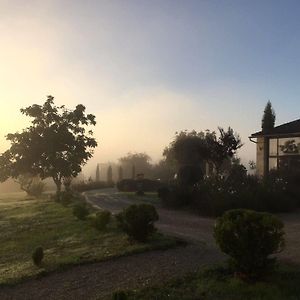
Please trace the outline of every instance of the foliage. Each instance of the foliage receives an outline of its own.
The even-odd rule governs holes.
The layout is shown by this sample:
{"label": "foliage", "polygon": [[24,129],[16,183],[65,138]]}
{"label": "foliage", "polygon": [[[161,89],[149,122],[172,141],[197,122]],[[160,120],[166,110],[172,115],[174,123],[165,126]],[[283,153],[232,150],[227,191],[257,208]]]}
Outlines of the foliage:
{"label": "foliage", "polygon": [[65,191],[70,192],[71,192],[72,177],[66,177],[63,179],[63,183],[65,190]]}
{"label": "foliage", "polygon": [[116,216],[120,228],[126,232],[130,238],[132,238],[137,241],[141,242],[145,242],[149,237],[149,236],[155,232],[154,222],[158,220],[158,215],[156,210],[154,206],[147,204],[140,204],[138,205],[132,205],[125,209],[120,213]]}
{"label": "foliage", "polygon": [[112,298],[114,300],[127,300],[128,298],[127,293],[124,291],[117,291],[113,293]]}
{"label": "foliage", "polygon": [[74,205],[73,210],[73,215],[77,217],[80,220],[85,220],[88,215],[89,215],[89,211],[85,203],[78,203]]}
{"label": "foliage", "polygon": [[233,164],[231,168],[226,176],[219,176],[207,177],[198,184],[188,187],[179,184],[175,181],[167,186],[164,192],[159,195],[164,206],[168,207],[177,208],[184,206],[188,206],[197,211],[200,215],[219,216],[225,212],[226,210],[240,208],[252,209],[258,211],[265,211],[277,213],[280,212],[289,212],[294,210],[300,203],[298,196],[300,191],[299,183],[300,173],[299,173],[276,171],[271,172],[269,177],[262,180],[255,176],[248,175],[244,166],[239,164]]}
{"label": "foliage", "polygon": [[178,183],[183,186],[189,186],[193,185],[202,180],[204,176],[201,166],[197,165],[183,165],[185,166],[181,166],[178,171],[177,176]]}
{"label": "foliage", "polygon": [[74,191],[81,192],[97,189],[101,189],[114,187],[114,183],[112,182],[101,181],[97,182],[91,181],[86,182],[82,181],[83,182],[74,183],[72,184],[72,188]]}
{"label": "foliage", "polygon": [[264,112],[262,119],[262,131],[266,133],[270,131],[270,130],[274,128],[275,122],[276,117],[275,112],[270,101],[268,101],[265,107]]}
{"label": "foliage", "polygon": [[118,181],[124,180],[123,179],[123,170],[122,166],[119,166],[118,171]]}
{"label": "foliage", "polygon": [[100,231],[105,230],[111,219],[111,212],[106,210],[102,211],[100,211],[96,213],[92,220],[92,226],[98,230]]}
{"label": "foliage", "polygon": [[158,190],[158,197],[161,199],[163,206],[170,208],[180,208],[188,206],[192,204],[192,200],[193,192],[194,188],[190,186],[182,185],[175,181],[167,186],[163,186],[162,188]]}
{"label": "foliage", "polygon": [[144,179],[135,180],[131,179],[123,179],[117,183],[117,187],[119,191],[127,192],[138,191],[138,184],[142,185],[142,190],[145,192],[149,192],[153,191],[156,192],[161,185],[160,181],[156,180]]}
{"label": "foliage", "polygon": [[92,131],[86,132],[85,127],[89,125],[96,125],[95,116],[91,114],[85,114],[85,107],[79,103],[74,110],[69,110],[62,106],[55,106],[53,97],[49,95],[46,101],[43,105],[35,104],[21,110],[22,114],[32,118],[31,126],[25,129],[20,133],[8,134],[6,138],[11,143],[11,147],[1,155],[0,160],[1,171],[0,177],[1,181],[5,181],[9,177],[16,178],[23,174],[29,174],[33,176],[38,176],[42,179],[49,177],[53,179],[57,187],[57,191],[61,191],[62,180],[67,177],[74,177],[81,171],[81,167],[92,157],[93,149],[98,145],[92,135]]}
{"label": "foliage", "polygon": [[100,181],[100,169],[99,164],[97,164],[96,171],[95,181],[98,182]]}
{"label": "foliage", "polygon": [[[239,136],[229,127],[226,132],[223,128],[219,128],[219,138],[217,134],[208,130],[204,132],[197,132],[194,130],[190,132],[186,131],[182,131],[176,134],[174,141],[165,149],[163,154],[166,158],[166,161],[175,162],[178,168],[187,166],[191,169],[192,167],[198,170],[202,167],[202,173],[203,175],[205,162],[211,162],[215,167],[218,175],[221,172],[222,166],[227,160],[233,159],[238,149],[242,147],[242,144]],[[190,183],[191,184],[202,178],[199,171],[189,172],[195,174]]]}
{"label": "foliage", "polygon": [[164,185],[160,187],[157,191],[158,197],[161,199],[166,199],[168,196],[170,192],[169,188],[167,187],[169,186]]}
{"label": "foliage", "polygon": [[214,231],[214,236],[218,245],[223,252],[230,256],[230,261],[235,271],[248,278],[256,279],[274,266],[275,258],[269,256],[283,250],[284,244],[284,238],[283,223],[276,217],[268,213],[264,213],[241,209],[227,211],[222,217],[217,219]]}
{"label": "foliage", "polygon": [[16,182],[20,184],[20,186],[21,190],[25,191],[29,196],[40,197],[43,192],[45,189],[45,183],[41,181],[38,177],[35,177],[31,175],[28,173],[20,175],[15,179]]}
{"label": "foliage", "polygon": [[135,177],[136,173],[142,173],[146,175],[147,176],[149,176],[151,172],[151,158],[148,154],[144,153],[128,153],[127,155],[120,158],[119,157],[119,162],[128,178],[130,177],[135,180]]}
{"label": "foliage", "polygon": [[107,183],[110,184],[113,182],[112,166],[109,166],[107,170]]}
{"label": "foliage", "polygon": [[243,299],[252,300],[294,300],[299,298],[300,290],[300,274],[299,269],[293,268],[284,268],[274,273],[264,281],[253,284],[232,276],[233,274],[227,269],[221,266],[214,266],[179,278],[173,279],[167,282],[163,282],[157,286],[147,287],[137,290],[125,292],[129,300],[151,300],[155,299],[164,300],[193,300],[197,299],[206,300],[239,300]]}
{"label": "foliage", "polygon": [[60,192],[55,194],[55,201],[60,203],[66,206],[72,203],[72,201],[76,198],[73,192],[71,191],[62,191]]}
{"label": "foliage", "polygon": [[36,248],[33,253],[32,256],[33,261],[36,266],[40,266],[44,256],[44,251],[42,247],[40,246]]}
{"label": "foliage", "polygon": [[35,197],[40,197],[45,190],[45,183],[41,181],[36,181],[32,183],[27,192],[28,194],[29,195]]}
{"label": "foliage", "polygon": [[164,158],[165,159],[160,160],[157,164],[152,165],[151,174],[151,178],[158,179],[162,181],[168,181],[174,179],[174,177],[176,173],[177,170],[175,164],[170,162]]}

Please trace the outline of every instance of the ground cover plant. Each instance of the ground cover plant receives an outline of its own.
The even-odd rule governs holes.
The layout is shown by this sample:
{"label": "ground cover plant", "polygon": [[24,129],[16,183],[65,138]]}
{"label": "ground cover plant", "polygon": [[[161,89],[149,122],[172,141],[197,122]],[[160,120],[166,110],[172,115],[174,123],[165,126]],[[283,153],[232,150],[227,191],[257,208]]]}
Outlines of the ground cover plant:
{"label": "ground cover plant", "polygon": [[162,285],[134,291],[120,291],[115,293],[111,299],[120,299],[116,297],[122,294],[124,300],[150,300],[155,299],[164,300],[168,299],[177,300],[193,300],[197,299],[206,300],[281,300],[294,300],[299,299],[300,289],[300,272],[298,266],[283,266],[276,272],[272,274],[264,281],[253,283],[249,283],[233,276],[231,271],[221,266],[217,266],[192,274],[188,275],[182,278],[174,280]]}
{"label": "ground cover plant", "polygon": [[[145,244],[133,243],[129,242],[126,234],[117,228],[115,221],[111,221],[106,231],[99,231],[91,226],[89,220],[82,221],[77,219],[72,213],[72,205],[64,206],[50,198],[38,199],[26,197],[25,193],[18,193],[14,194],[0,194],[0,224],[1,228],[0,237],[0,285],[3,284],[15,283],[23,279],[59,269],[68,265],[98,261],[122,255],[160,248],[167,248],[176,244],[174,239],[157,234]],[[40,267],[35,266],[32,260],[33,253],[38,247],[42,247],[44,256]]]}

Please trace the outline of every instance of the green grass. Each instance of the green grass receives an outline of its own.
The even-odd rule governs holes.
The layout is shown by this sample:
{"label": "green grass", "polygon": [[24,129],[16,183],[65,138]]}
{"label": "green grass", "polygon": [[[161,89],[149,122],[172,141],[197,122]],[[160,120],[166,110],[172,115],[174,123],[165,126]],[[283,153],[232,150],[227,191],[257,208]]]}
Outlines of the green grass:
{"label": "green grass", "polygon": [[128,292],[128,299],[135,300],[143,299],[144,300],[156,299],[163,300],[167,299],[178,300],[194,300],[198,299],[205,300],[293,300],[300,299],[300,272],[299,268],[291,267],[285,267],[275,272],[268,278],[265,281],[251,284],[235,278],[222,267],[216,267],[194,274],[192,274],[180,279],[172,281],[162,286],[156,287],[152,287],[137,291]]}
{"label": "green grass", "polygon": [[[108,229],[103,232],[99,232],[90,225],[90,220],[82,221],[75,218],[72,213],[72,207],[66,207],[48,198],[42,199],[34,199],[26,198],[24,193],[18,193],[14,194],[0,194],[0,284],[13,284],[29,277],[41,275],[54,270],[60,269],[69,265],[99,261],[118,256],[154,249],[171,247],[176,244],[176,240],[157,234],[148,244],[130,243],[126,235],[118,230],[114,221],[109,225]],[[33,263],[31,257],[34,249],[39,246],[43,247],[45,256],[41,267],[36,267]]]}
{"label": "green grass", "polygon": [[136,193],[134,192],[120,192],[119,194],[123,196],[126,196],[128,199],[139,202],[144,202],[155,205],[160,203],[160,199],[158,197],[157,192],[144,192],[146,193],[142,196],[136,195]]}

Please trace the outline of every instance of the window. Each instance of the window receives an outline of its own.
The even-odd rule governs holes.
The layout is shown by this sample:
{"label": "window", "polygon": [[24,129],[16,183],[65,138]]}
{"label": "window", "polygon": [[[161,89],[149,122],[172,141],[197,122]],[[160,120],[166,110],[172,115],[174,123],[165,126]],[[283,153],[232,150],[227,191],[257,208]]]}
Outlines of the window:
{"label": "window", "polygon": [[282,156],[285,155],[300,155],[300,137],[293,137],[291,138],[280,138],[279,141],[278,151],[278,155]]}

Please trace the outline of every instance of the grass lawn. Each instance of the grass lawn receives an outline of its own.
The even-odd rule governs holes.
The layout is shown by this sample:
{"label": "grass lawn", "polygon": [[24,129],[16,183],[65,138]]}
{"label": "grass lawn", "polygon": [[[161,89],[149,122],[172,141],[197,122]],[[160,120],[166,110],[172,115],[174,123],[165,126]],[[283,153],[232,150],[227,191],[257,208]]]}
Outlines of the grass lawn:
{"label": "grass lawn", "polygon": [[152,287],[137,291],[130,291],[126,299],[137,300],[148,300],[156,299],[163,300],[167,299],[178,300],[194,300],[198,299],[205,300],[293,300],[300,299],[300,272],[299,268],[293,267],[283,267],[264,281],[253,284],[243,282],[239,279],[235,278],[231,275],[222,267],[216,267],[191,275],[189,275],[181,279],[174,280],[169,283],[159,287]]}
{"label": "grass lawn", "polygon": [[[103,260],[113,257],[154,249],[171,247],[177,244],[175,240],[158,234],[147,244],[131,243],[128,241],[127,236],[118,230],[114,221],[110,224],[108,229],[103,232],[99,232],[91,226],[89,220],[83,221],[76,219],[73,215],[71,206],[66,207],[48,198],[40,199],[26,198],[25,194],[21,193],[13,194],[0,194],[0,285],[5,284],[12,284],[26,278],[47,273],[47,272],[59,269],[70,264],[77,264]],[[31,257],[34,250],[37,246],[42,246],[45,254],[42,266],[39,268],[34,265]]]}

